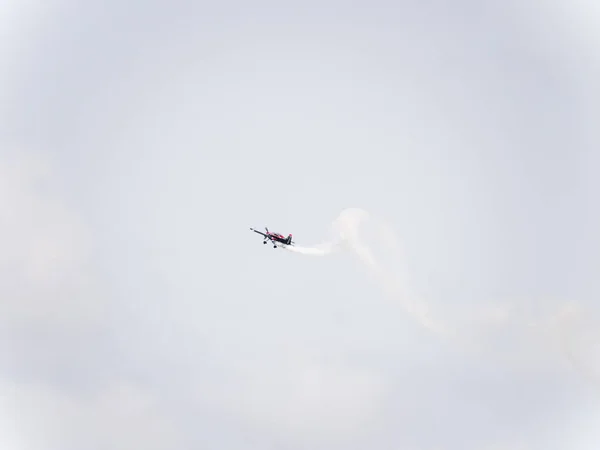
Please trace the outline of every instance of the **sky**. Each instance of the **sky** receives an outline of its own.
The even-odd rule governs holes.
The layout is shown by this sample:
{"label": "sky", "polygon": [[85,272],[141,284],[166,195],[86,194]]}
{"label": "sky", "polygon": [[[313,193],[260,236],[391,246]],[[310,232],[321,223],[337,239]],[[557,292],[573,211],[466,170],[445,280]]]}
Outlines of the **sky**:
{"label": "sky", "polygon": [[[600,434],[600,350],[597,346],[600,207],[596,202],[599,137],[600,7],[591,0],[563,2],[388,1],[360,2],[235,2],[142,1],[4,0],[0,4],[0,447],[7,450],[199,449],[348,450],[581,450],[596,449]],[[267,247],[247,228],[268,226],[306,247],[337,239],[350,207],[369,213],[352,244],[322,258]],[[406,305],[426,306],[444,332],[428,328]]]}

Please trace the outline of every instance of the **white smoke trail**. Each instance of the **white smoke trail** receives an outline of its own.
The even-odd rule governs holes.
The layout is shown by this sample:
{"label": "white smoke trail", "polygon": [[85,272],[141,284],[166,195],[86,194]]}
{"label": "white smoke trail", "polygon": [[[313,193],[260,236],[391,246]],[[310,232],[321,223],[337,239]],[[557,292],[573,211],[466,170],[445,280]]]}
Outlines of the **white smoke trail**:
{"label": "white smoke trail", "polygon": [[334,252],[338,247],[334,244],[323,244],[323,245],[311,247],[292,246],[284,245],[278,245],[278,247],[282,248],[291,252],[305,255],[320,256],[325,256],[330,254]]}
{"label": "white smoke trail", "polygon": [[332,224],[333,229],[343,242],[355,253],[368,269],[370,274],[377,282],[387,295],[399,302],[402,307],[416,318],[421,325],[433,332],[440,334],[448,334],[448,329],[432,318],[428,307],[422,300],[418,300],[409,285],[408,278],[408,272],[403,261],[399,261],[401,266],[397,272],[391,272],[378,262],[372,250],[363,240],[361,236],[361,229],[368,221],[376,226],[373,231],[373,235],[381,240],[385,247],[389,250],[395,251],[393,255],[397,261],[400,254],[397,250],[399,243],[391,228],[384,221],[376,221],[367,211],[357,208],[350,208],[343,211]]}
{"label": "white smoke trail", "polygon": [[[590,363],[594,358],[585,358],[585,363],[576,358],[575,346],[573,337],[575,331],[573,310],[567,314],[564,309],[544,317],[527,318],[524,309],[527,305],[524,301],[519,304],[520,309],[494,306],[476,312],[458,313],[452,325],[449,320],[441,321],[441,314],[434,320],[429,306],[416,293],[409,285],[409,273],[403,259],[398,240],[391,227],[384,221],[374,217],[366,211],[358,208],[351,208],[342,211],[332,224],[332,229],[336,238],[335,242],[315,247],[284,247],[290,251],[305,255],[326,256],[342,248],[350,249],[359,259],[384,292],[410,314],[424,327],[442,337],[454,339],[461,347],[479,351],[490,350],[487,338],[493,334],[505,330],[520,334],[522,340],[527,335],[532,339],[541,337],[543,344],[554,343],[554,349],[559,351],[579,374],[600,387],[600,376],[590,368]],[[399,264],[398,270],[389,269],[377,259],[372,247],[366,243],[364,229],[367,224],[371,226],[368,236],[380,240],[384,247]],[[507,357],[512,360],[530,357],[524,355],[525,343],[521,340],[519,349],[511,350]],[[581,324],[578,329],[580,335],[583,331]]]}
{"label": "white smoke trail", "polygon": [[[326,256],[342,248],[348,249],[354,252],[369,270],[370,274],[389,296],[398,301],[404,309],[415,317],[421,325],[436,333],[449,333],[441,324],[431,318],[427,306],[421,301],[415,301],[416,296],[410,292],[407,280],[408,271],[391,272],[376,260],[370,247],[363,242],[360,232],[361,228],[368,219],[372,219],[368,212],[357,208],[350,208],[342,211],[332,225],[332,230],[336,239],[332,242],[313,247],[280,246],[289,251],[305,255]],[[398,240],[389,226],[380,220],[374,234],[382,239],[386,247],[393,249],[398,246]]]}
{"label": "white smoke trail", "polygon": [[320,256],[325,256],[331,253],[330,249],[324,248],[309,247],[289,246],[285,245],[281,247],[291,252],[305,255]]}
{"label": "white smoke trail", "polygon": [[305,247],[294,245],[287,245],[280,243],[275,243],[276,247],[282,248],[288,251],[304,255],[315,256],[326,256],[338,251],[343,247],[343,241],[339,239],[336,235],[335,238],[330,241],[320,244],[309,247]]}
{"label": "white smoke trail", "polygon": [[[576,345],[576,336],[588,336],[599,327],[591,325],[584,327],[581,317],[591,318],[589,313],[575,308],[573,304],[563,304],[555,311],[543,316],[539,314],[526,314],[525,309],[529,305],[524,301],[511,308],[491,305],[487,308],[469,314],[456,312],[455,323],[440,320],[441,314],[434,321],[429,306],[409,286],[409,273],[398,245],[398,240],[390,225],[361,209],[353,208],[342,211],[333,224],[333,228],[349,247],[360,259],[379,283],[380,287],[418,320],[421,325],[442,337],[451,338],[463,348],[488,352],[492,350],[488,340],[494,333],[498,334],[502,331],[516,333],[520,336],[519,347],[513,349],[503,357],[513,361],[527,359],[533,354],[528,351],[525,339],[536,340],[541,344],[562,354],[578,374],[600,389],[600,372],[593,368],[598,360],[596,355],[584,357],[579,350],[584,346],[580,343]],[[375,257],[371,247],[363,241],[362,227],[368,223],[376,225],[369,232],[383,241],[385,247],[402,261],[398,271],[387,270]]]}

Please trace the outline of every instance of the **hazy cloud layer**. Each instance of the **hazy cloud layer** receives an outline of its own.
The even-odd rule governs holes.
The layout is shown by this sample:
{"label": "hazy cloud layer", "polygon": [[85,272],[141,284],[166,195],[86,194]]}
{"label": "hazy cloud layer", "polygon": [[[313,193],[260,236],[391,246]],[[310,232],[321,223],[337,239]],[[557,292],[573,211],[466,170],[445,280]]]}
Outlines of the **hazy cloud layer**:
{"label": "hazy cloud layer", "polygon": [[[0,375],[0,447],[14,450],[126,449],[366,449],[463,450],[596,449],[599,437],[597,315],[600,215],[596,200],[599,139],[597,132],[600,17],[591,2],[539,3],[418,2],[261,4],[246,3],[10,1],[0,5]],[[363,208],[385,226],[366,227],[353,249],[321,258],[273,250],[247,229],[266,225],[308,247],[340,235],[332,223],[346,208]],[[453,332],[438,334],[418,322],[427,314]]]}

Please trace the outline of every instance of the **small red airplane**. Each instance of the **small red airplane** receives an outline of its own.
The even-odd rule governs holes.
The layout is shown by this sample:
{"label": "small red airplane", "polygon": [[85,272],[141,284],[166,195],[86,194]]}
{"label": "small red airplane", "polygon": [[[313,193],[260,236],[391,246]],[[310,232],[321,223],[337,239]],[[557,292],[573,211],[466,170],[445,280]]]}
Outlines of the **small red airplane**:
{"label": "small red airplane", "polygon": [[277,248],[277,244],[289,245],[293,245],[294,243],[292,240],[292,234],[290,234],[286,237],[278,233],[273,233],[269,231],[267,227],[265,227],[266,233],[264,233],[253,228],[249,229],[263,236],[264,237],[263,244],[266,244],[268,240],[272,242],[274,248]]}

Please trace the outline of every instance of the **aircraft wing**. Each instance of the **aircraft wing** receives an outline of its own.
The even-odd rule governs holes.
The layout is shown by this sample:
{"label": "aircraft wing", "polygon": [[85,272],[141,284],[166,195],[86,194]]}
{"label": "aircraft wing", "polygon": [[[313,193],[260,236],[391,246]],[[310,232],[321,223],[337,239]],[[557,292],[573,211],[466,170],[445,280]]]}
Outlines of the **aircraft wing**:
{"label": "aircraft wing", "polygon": [[250,228],[250,230],[254,231],[256,233],[261,235],[265,237],[269,237],[266,234],[253,228]]}

